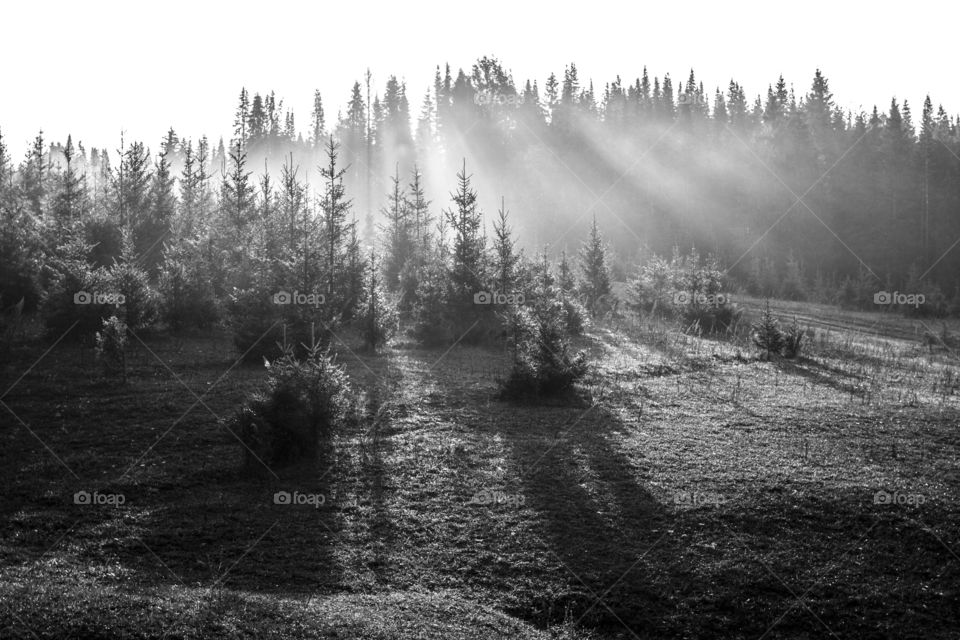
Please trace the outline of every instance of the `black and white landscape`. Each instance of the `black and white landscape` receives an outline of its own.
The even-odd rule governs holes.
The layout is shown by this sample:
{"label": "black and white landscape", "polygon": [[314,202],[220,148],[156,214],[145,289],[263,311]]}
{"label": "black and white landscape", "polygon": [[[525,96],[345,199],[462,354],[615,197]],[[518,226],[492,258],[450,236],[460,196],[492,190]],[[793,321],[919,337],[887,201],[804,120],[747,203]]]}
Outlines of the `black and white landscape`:
{"label": "black and white landscape", "polygon": [[837,7],[832,4],[665,7],[488,3],[337,7],[241,3],[48,3],[0,8],[0,535],[0,639],[323,638],[387,639],[956,638],[960,632],[960,101],[950,43],[957,7]]}

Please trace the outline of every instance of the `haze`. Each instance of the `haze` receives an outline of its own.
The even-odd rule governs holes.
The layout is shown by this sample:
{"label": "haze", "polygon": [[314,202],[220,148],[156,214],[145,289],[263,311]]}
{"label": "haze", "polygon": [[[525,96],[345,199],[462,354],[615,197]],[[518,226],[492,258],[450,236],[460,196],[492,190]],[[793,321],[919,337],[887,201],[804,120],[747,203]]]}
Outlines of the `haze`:
{"label": "haze", "polygon": [[0,96],[0,126],[15,158],[19,159],[40,127],[49,141],[62,141],[71,132],[89,147],[116,148],[121,130],[154,146],[171,125],[184,137],[227,136],[240,87],[276,92],[296,112],[300,129],[306,126],[314,88],[321,90],[331,122],[348,101],[350,86],[370,68],[378,91],[390,73],[406,80],[414,114],[438,64],[468,68],[481,55],[496,55],[521,83],[529,77],[542,84],[551,71],[561,75],[565,64],[576,61],[584,85],[592,78],[598,92],[619,73],[626,82],[640,75],[645,64],[653,75],[685,79],[692,67],[710,92],[736,78],[751,101],[782,73],[800,94],[808,89],[814,69],[823,68],[840,107],[856,111],[906,98],[917,111],[927,93],[954,115],[960,104],[960,87],[949,82],[954,54],[949,43],[959,10],[952,3],[926,4],[922,14],[849,3],[805,2],[788,19],[769,13],[769,3],[739,3],[736,8],[714,2],[653,7],[621,2],[591,2],[587,12],[557,3],[523,3],[494,0],[477,5],[468,19],[452,14],[449,3],[314,3],[186,2],[179,0],[157,3],[47,1],[7,5],[0,23],[0,49],[5,73]]}

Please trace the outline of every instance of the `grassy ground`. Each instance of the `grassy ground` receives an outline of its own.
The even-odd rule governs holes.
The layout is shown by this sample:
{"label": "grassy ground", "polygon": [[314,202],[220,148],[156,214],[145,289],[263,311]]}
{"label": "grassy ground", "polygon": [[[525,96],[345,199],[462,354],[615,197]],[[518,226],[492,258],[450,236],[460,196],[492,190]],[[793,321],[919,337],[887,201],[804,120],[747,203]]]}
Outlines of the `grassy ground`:
{"label": "grassy ground", "polygon": [[[263,380],[263,367],[235,366],[227,335],[135,341],[126,385],[101,379],[89,355],[65,344],[23,346],[3,365],[1,418],[0,637],[154,638],[162,628],[172,637],[542,637],[546,636],[783,638],[948,638],[960,627],[958,359],[946,348],[932,352],[903,327],[864,332],[860,316],[807,309],[808,315],[855,329],[818,327],[807,358],[792,362],[761,362],[743,341],[714,341],[634,322],[598,325],[581,341],[593,364],[579,402],[534,406],[498,402],[495,385],[509,364],[503,353],[480,349],[424,350],[398,343],[378,356],[360,356],[339,344],[340,358],[364,395],[369,419],[335,434],[318,466],[251,475],[241,472],[242,450],[224,422]],[[304,495],[305,504],[275,504],[277,491]],[[77,491],[87,491],[106,504],[74,504]]]}

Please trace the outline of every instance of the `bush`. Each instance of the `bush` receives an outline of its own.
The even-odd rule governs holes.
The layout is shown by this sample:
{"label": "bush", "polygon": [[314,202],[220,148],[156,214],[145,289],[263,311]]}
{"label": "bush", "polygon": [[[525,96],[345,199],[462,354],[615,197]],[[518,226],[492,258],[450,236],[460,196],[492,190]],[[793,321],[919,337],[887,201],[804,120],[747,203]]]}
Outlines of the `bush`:
{"label": "bush", "polygon": [[786,358],[791,359],[799,357],[802,348],[803,332],[800,328],[795,318],[792,324],[784,333],[781,354]]}
{"label": "bush", "polygon": [[559,315],[560,309],[556,309],[556,317],[550,318],[538,317],[527,309],[519,308],[512,314],[514,361],[509,377],[502,383],[501,396],[514,399],[526,397],[557,396],[568,392],[576,381],[586,373],[586,360],[583,351],[573,354],[565,337]]}
{"label": "bush", "polygon": [[803,332],[795,319],[789,328],[782,330],[777,319],[773,315],[770,309],[769,301],[767,301],[760,320],[752,326],[752,340],[757,347],[764,351],[765,358],[769,359],[771,355],[779,355],[785,358],[791,359],[799,357],[802,348]]}
{"label": "bush", "polygon": [[125,348],[127,341],[127,325],[115,315],[103,321],[103,329],[96,333],[96,356],[102,367],[105,375],[120,377],[122,381],[126,382],[126,371]]}
{"label": "bush", "polygon": [[311,341],[306,358],[297,360],[289,344],[282,344],[283,355],[272,363],[267,361],[267,377],[266,390],[252,398],[232,420],[231,427],[244,445],[245,462],[248,468],[256,468],[261,462],[270,467],[283,467],[299,461],[316,459],[321,440],[328,436],[335,426],[349,417],[352,405],[352,394],[346,373],[316,341]]}
{"label": "bush", "polygon": [[636,313],[678,319],[685,330],[692,330],[702,334],[712,334],[730,331],[740,319],[742,313],[724,295],[724,275],[714,258],[702,260],[695,249],[683,257],[676,248],[670,261],[655,255],[650,258],[639,268],[636,276],[630,284],[630,300],[628,304]]}
{"label": "bush", "polygon": [[628,304],[638,314],[645,313],[663,316],[672,314],[672,303],[677,287],[679,276],[667,261],[658,256],[653,256],[639,268],[636,277],[630,282],[630,300]]}
{"label": "bush", "polygon": [[561,395],[569,391],[586,372],[586,361],[583,352],[572,353],[568,338],[568,317],[564,301],[566,297],[558,286],[546,263],[542,261],[534,270],[532,299],[524,306],[513,306],[508,309],[505,320],[508,330],[508,343],[513,353],[513,364],[510,374],[501,386],[501,396],[507,398],[554,396]]}
{"label": "bush", "polygon": [[738,323],[742,315],[742,311],[731,303],[725,301],[717,304],[703,304],[695,303],[684,306],[681,311],[681,319],[685,328],[692,328],[698,333],[706,335],[729,332]]}
{"label": "bush", "polygon": [[784,344],[784,336],[780,328],[779,323],[770,310],[770,305],[768,300],[763,311],[759,321],[752,326],[752,340],[757,347],[764,351],[767,358],[772,354],[779,354]]}

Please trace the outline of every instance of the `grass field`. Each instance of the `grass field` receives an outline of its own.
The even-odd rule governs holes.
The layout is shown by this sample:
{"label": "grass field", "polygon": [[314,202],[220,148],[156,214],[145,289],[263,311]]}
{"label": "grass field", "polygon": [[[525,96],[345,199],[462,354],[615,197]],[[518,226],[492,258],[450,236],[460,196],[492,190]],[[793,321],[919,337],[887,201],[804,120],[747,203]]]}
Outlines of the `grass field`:
{"label": "grass field", "polygon": [[[29,343],[13,350],[2,371],[0,478],[0,638],[84,638],[498,638],[955,638],[960,626],[960,429],[960,359],[949,347],[924,345],[918,320],[780,302],[775,310],[812,328],[807,352],[799,361],[761,362],[746,341],[700,339],[660,325],[626,321],[597,324],[581,342],[592,364],[579,401],[533,406],[498,401],[495,392],[509,360],[499,351],[458,346],[446,352],[396,343],[380,354],[359,356],[345,343],[336,347],[361,397],[367,419],[335,432],[318,465],[252,475],[241,470],[243,452],[226,421],[263,381],[263,367],[234,364],[236,355],[226,334],[191,337],[154,336],[132,341],[127,384],[101,379],[89,353],[67,343]],[[276,504],[275,493],[285,492],[303,504]],[[89,494],[90,504],[75,504],[77,491]],[[744,298],[748,313],[760,304]]]}

